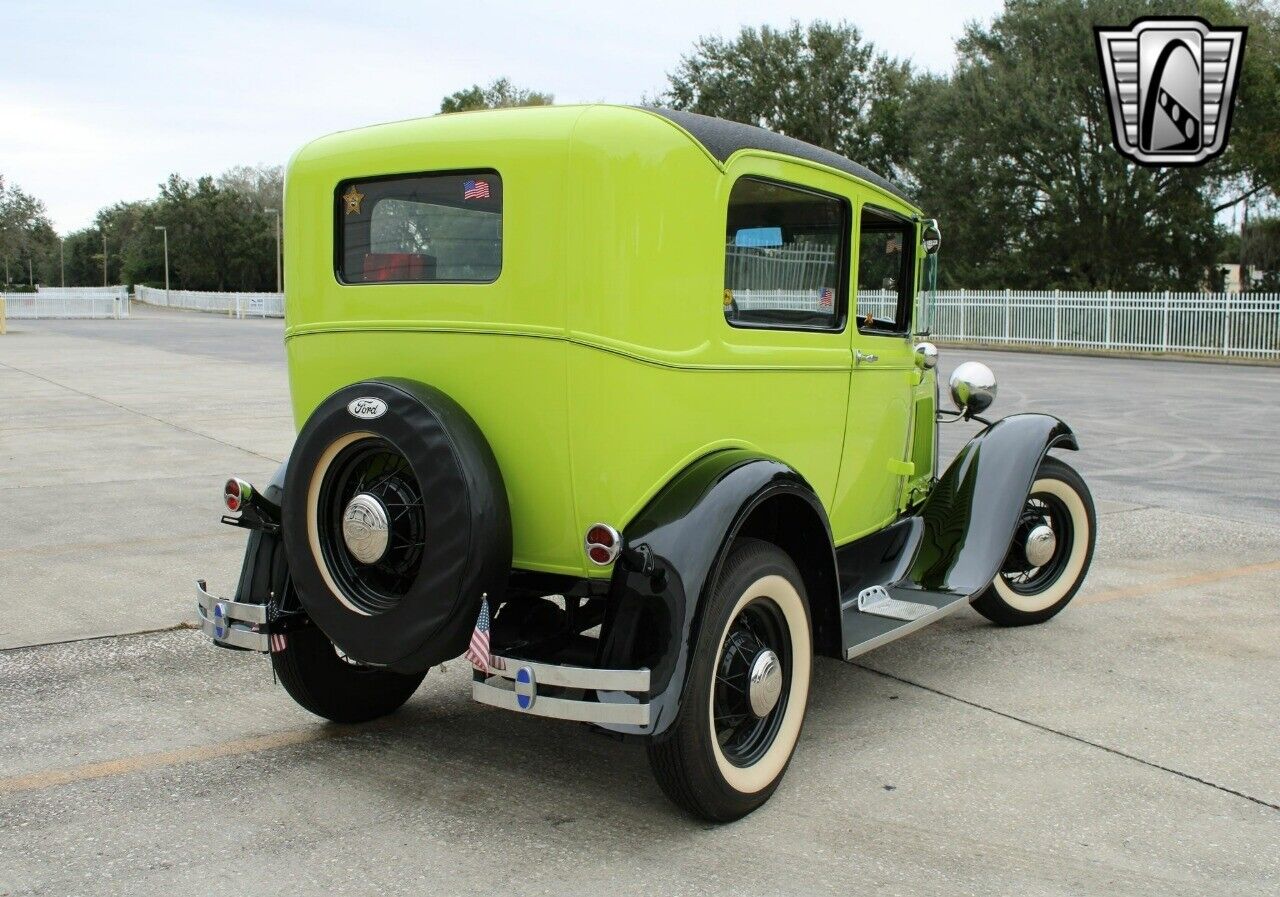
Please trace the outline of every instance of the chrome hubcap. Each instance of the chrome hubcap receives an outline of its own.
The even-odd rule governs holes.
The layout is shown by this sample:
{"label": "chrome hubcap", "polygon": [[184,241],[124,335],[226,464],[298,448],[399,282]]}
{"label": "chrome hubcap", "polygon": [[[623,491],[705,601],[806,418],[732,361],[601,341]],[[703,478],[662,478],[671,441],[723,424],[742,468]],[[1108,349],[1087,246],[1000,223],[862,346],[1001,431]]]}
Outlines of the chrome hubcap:
{"label": "chrome hubcap", "polygon": [[364,564],[373,564],[382,558],[388,547],[390,535],[390,523],[386,507],[378,497],[366,492],[362,492],[354,496],[347,505],[342,516],[342,536],[347,549],[356,560]]}
{"label": "chrome hubcap", "polygon": [[781,694],[783,677],[780,660],[775,652],[767,648],[760,651],[753,660],[750,669],[748,681],[748,700],[752,712],[758,719],[767,716],[777,704]]}
{"label": "chrome hubcap", "polygon": [[1052,528],[1044,523],[1034,527],[1027,535],[1024,545],[1024,554],[1028,563],[1033,567],[1039,567],[1045,565],[1052,559],[1057,546],[1057,538]]}

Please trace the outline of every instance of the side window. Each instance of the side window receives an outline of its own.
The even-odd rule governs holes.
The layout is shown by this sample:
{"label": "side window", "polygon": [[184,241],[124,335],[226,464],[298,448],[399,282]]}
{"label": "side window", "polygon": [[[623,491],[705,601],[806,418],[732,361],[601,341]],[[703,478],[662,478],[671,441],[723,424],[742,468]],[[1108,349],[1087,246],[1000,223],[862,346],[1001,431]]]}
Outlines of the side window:
{"label": "side window", "polygon": [[859,329],[864,332],[894,334],[905,333],[909,324],[912,291],[913,253],[915,227],[910,221],[864,206],[861,216],[859,232],[856,312]]}
{"label": "side window", "polygon": [[733,184],[727,215],[724,314],[732,326],[784,329],[841,330],[844,322],[847,287],[846,263],[850,215],[848,203],[844,199],[746,176]]}

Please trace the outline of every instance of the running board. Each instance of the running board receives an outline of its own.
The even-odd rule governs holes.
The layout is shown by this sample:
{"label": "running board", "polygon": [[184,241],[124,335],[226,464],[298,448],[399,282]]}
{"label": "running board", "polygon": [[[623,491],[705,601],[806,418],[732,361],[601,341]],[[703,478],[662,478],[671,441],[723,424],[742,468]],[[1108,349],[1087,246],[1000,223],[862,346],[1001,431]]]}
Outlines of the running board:
{"label": "running board", "polygon": [[[873,603],[869,610],[859,610],[859,602],[852,603],[843,610],[842,626],[844,641],[844,660],[851,660],[862,654],[901,638],[949,615],[969,603],[968,597],[936,593],[911,593],[912,601],[894,597],[881,587],[872,587],[885,593],[879,604]],[[884,615],[885,608],[892,608],[898,612],[913,614],[910,618]]]}

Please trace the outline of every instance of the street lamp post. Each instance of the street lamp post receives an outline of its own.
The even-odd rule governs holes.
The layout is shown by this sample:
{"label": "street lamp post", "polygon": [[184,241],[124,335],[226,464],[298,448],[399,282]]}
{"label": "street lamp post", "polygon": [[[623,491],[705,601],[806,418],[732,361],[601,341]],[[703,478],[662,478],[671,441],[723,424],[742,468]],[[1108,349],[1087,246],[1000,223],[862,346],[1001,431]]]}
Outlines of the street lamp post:
{"label": "street lamp post", "polygon": [[161,231],[163,235],[164,255],[165,288],[166,296],[166,308],[170,303],[170,296],[169,257],[167,239],[167,226],[154,226],[155,230]]}
{"label": "street lamp post", "polygon": [[65,288],[65,238],[60,238],[60,283],[61,287]]}
{"label": "street lamp post", "polygon": [[107,237],[104,229],[102,236],[103,251],[102,255],[103,267],[103,286],[108,287],[108,276],[107,267],[108,263],[107,250]]}
{"label": "street lamp post", "polygon": [[265,212],[275,214],[276,264],[276,293],[282,293],[281,249],[281,219],[279,210],[272,208],[264,209]]}

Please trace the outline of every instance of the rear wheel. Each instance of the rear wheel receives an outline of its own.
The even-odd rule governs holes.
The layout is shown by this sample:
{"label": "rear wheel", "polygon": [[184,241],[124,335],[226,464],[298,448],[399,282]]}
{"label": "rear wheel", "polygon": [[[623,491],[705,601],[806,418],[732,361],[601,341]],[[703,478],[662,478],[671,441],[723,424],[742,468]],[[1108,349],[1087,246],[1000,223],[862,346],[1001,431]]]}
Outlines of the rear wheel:
{"label": "rear wheel", "polygon": [[973,603],[973,607],[993,622],[1009,626],[1033,624],[1046,621],[1061,611],[1072,599],[1082,584],[1090,566],[1096,535],[1096,514],[1090,491],[1079,473],[1059,459],[1047,456],[1042,462],[1025,503],[1009,553],[992,584]]}
{"label": "rear wheel", "polygon": [[402,674],[359,664],[345,657],[317,627],[309,626],[286,635],[284,649],[271,653],[273,667],[282,685],[298,704],[312,713],[338,723],[364,722],[393,712],[406,702],[425,678],[426,673]]}
{"label": "rear wheel", "polygon": [[649,745],[649,762],[662,789],[673,801],[692,814],[712,821],[725,822],[740,818],[763,804],[778,787],[798,740],[806,709],[812,663],[812,645],[807,601],[802,580],[791,558],[775,545],[752,539],[741,539],[731,550],[709,599],[696,648],[692,657],[688,684],[679,717],[665,738]]}

